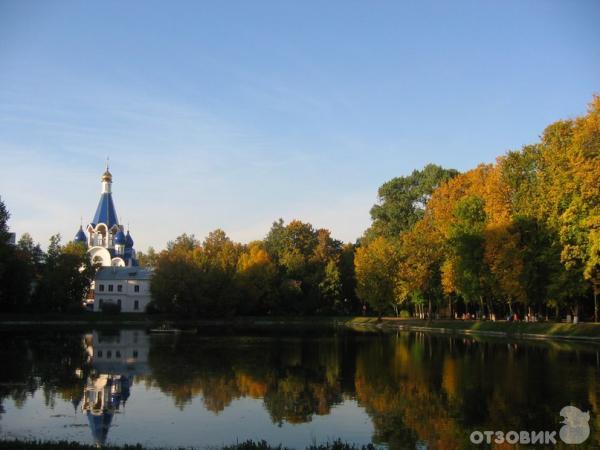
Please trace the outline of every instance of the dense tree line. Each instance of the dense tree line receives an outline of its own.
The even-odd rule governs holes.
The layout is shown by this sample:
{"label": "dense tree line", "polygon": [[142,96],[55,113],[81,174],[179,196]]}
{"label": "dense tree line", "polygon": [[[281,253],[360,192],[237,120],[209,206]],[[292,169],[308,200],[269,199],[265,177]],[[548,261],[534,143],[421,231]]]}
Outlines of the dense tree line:
{"label": "dense tree line", "polygon": [[85,245],[72,242],[62,245],[60,235],[51,236],[47,252],[43,251],[39,244],[35,244],[32,237],[25,232],[14,245],[8,241],[10,237],[8,222],[10,214],[0,198],[0,312],[71,312],[82,311],[82,302],[93,278],[94,270],[87,256],[87,249]]}
{"label": "dense tree line", "polygon": [[586,116],[555,122],[546,128],[539,142],[499,157],[495,164],[483,164],[462,174],[432,166],[386,183],[379,191],[380,201],[371,212],[374,221],[356,252],[357,293],[382,314],[403,309],[421,316],[470,312],[489,317],[498,315],[559,316],[563,314],[581,315],[582,306],[587,317],[598,317],[597,296],[600,286],[600,98],[595,97]]}
{"label": "dense tree line", "polygon": [[314,229],[312,225],[295,220],[286,225],[281,219],[274,223],[266,238],[245,245],[234,242],[221,230],[212,231],[201,243],[192,235],[183,234],[167,245],[167,249],[159,253],[149,252],[141,257],[141,263],[155,266],[151,287],[154,300],[153,306],[157,311],[196,316],[220,316],[274,314],[349,314],[358,312],[360,307],[354,291],[354,245],[345,245],[331,237],[329,231],[322,229]]}

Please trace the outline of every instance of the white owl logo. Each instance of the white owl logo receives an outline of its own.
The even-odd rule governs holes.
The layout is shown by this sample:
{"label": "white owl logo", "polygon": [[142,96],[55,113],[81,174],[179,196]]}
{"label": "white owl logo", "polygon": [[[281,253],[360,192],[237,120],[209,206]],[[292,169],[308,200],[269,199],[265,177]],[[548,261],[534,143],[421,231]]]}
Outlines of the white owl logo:
{"label": "white owl logo", "polygon": [[567,444],[581,444],[590,436],[590,428],[588,423],[590,418],[589,412],[584,412],[573,406],[566,406],[561,409],[560,414],[564,419],[561,423],[565,424],[560,429],[559,434],[562,441]]}

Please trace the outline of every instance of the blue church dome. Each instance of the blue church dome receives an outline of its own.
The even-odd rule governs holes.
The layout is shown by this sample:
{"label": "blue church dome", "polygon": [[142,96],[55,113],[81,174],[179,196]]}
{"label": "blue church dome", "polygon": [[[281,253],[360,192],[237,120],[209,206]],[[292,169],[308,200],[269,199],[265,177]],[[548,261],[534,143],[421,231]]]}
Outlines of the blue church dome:
{"label": "blue church dome", "polygon": [[76,242],[85,243],[87,242],[87,238],[84,231],[83,230],[81,225],[80,227],[74,238],[75,243]]}
{"label": "blue church dome", "polygon": [[126,240],[125,244],[126,248],[132,248],[134,244],[134,242],[130,234],[129,230],[128,229],[126,236]]}
{"label": "blue church dome", "polygon": [[120,228],[115,235],[114,238],[114,243],[117,245],[125,245],[126,243],[126,237],[124,233]]}

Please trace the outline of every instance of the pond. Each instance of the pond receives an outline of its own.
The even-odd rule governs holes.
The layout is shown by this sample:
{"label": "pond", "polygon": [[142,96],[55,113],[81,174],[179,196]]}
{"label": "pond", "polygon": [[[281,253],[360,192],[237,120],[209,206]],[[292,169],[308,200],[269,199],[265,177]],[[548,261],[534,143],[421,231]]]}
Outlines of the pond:
{"label": "pond", "polygon": [[560,430],[561,422],[560,409],[570,404],[590,413],[591,436],[585,444],[599,446],[598,424],[600,359],[598,347],[544,342],[523,342],[402,332],[398,333],[359,332],[343,328],[214,329],[195,334],[153,335],[141,329],[57,330],[1,330],[0,368],[0,438],[68,439],[84,443],[109,444],[139,443],[149,446],[217,446],[252,439],[299,448],[336,439],[359,444],[374,443],[384,448],[470,448],[470,433],[479,430]]}

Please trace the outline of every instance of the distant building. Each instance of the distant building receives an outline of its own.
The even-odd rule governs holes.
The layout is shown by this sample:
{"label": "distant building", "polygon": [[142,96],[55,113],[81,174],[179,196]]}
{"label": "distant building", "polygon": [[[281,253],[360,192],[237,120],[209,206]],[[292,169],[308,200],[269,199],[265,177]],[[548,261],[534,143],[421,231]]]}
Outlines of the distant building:
{"label": "distant building", "polygon": [[101,196],[93,219],[85,228],[81,225],[73,241],[86,245],[91,262],[100,266],[90,290],[89,297],[84,303],[95,312],[102,310],[102,305],[106,303],[112,303],[120,305],[122,312],[144,312],[151,299],[150,292],[150,280],[152,273],[149,269],[139,267],[134,247],[134,242],[129,230],[119,223],[112,195],[112,175],[107,164],[105,172],[101,175]]}
{"label": "distant building", "polygon": [[138,265],[135,251],[133,247],[134,243],[129,230],[125,231],[124,226],[119,223],[112,196],[112,176],[107,165],[106,169],[101,178],[101,197],[92,221],[86,226],[87,236],[81,225],[73,240],[88,245],[88,252],[93,263],[105,266],[114,266],[121,267]]}
{"label": "distant building", "polygon": [[7,241],[9,245],[16,245],[16,234],[12,232],[9,232],[8,235],[8,241]]}
{"label": "distant building", "polygon": [[101,267],[97,273],[93,288],[93,311],[101,311],[104,304],[111,303],[119,305],[122,312],[144,312],[151,299],[150,286],[151,270],[139,267],[116,267]]}

